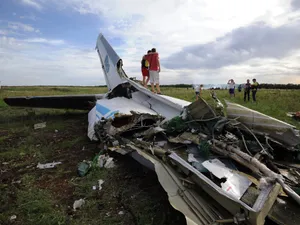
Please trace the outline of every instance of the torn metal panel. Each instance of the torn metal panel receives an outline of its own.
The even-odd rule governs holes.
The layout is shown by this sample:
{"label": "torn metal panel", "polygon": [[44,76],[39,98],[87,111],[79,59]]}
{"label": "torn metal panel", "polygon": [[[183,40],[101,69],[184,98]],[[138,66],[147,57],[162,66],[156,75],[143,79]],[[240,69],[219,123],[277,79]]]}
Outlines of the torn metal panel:
{"label": "torn metal panel", "polygon": [[[261,209],[258,209],[260,208],[254,209],[247,205],[243,202],[238,199],[237,198],[230,195],[212,181],[200,172],[194,168],[188,163],[180,157],[175,153],[174,152],[167,156],[170,158],[173,160],[174,160],[182,166],[186,168],[197,176],[199,179],[205,183],[200,184],[205,186],[203,186],[204,189],[208,187],[210,187],[210,189],[206,191],[214,192],[215,194],[210,193],[210,194],[212,197],[216,197],[216,194],[218,194],[222,195],[227,198],[227,199],[232,201],[231,204],[234,202],[238,204],[247,210],[253,212],[257,212]],[[221,205],[223,205],[223,202],[220,202]],[[224,207],[229,207],[225,205],[224,205]],[[234,214],[237,212],[231,212]]]}
{"label": "torn metal panel", "polygon": [[150,138],[156,134],[160,133],[165,131],[166,130],[160,127],[154,126],[156,127],[151,127],[143,132],[142,133],[138,133],[134,134],[134,137],[138,137],[142,136],[146,138]]}
{"label": "torn metal panel", "polygon": [[212,223],[216,220],[222,218],[219,212],[209,206],[211,203],[207,202],[193,191],[183,186],[182,182],[179,178],[179,174],[176,173],[171,167],[164,163],[159,160],[158,158],[143,151],[133,145],[130,146],[137,151],[143,158],[148,160],[152,162],[155,168],[155,171],[158,177],[160,183],[169,196],[169,200],[172,206],[184,214],[187,220],[187,224],[207,225]]}
{"label": "torn metal panel", "polygon": [[216,159],[211,159],[213,160],[209,160],[202,163],[204,167],[205,167],[217,177],[220,179],[223,178],[227,178],[226,182],[222,183],[221,184],[223,190],[232,196],[238,199],[240,199],[252,183],[247,177],[234,173],[223,164],[220,160]]}
{"label": "torn metal panel", "polygon": [[233,119],[237,118],[238,121],[246,125],[251,129],[255,130],[260,133],[264,133],[267,134],[274,139],[287,144],[290,146],[295,146],[300,144],[300,137],[296,130],[294,126],[259,112],[240,105],[232,102],[226,101],[227,107],[227,113],[228,117]]}
{"label": "torn metal panel", "polygon": [[121,115],[117,116],[112,120],[111,120],[104,125],[104,128],[107,133],[108,134],[112,136],[121,133],[131,130],[137,131],[139,128],[143,128],[147,127],[143,125],[143,121],[152,121],[152,123],[157,122],[155,121],[159,119],[159,116],[155,115],[143,114],[137,114],[133,113],[133,115]]}
{"label": "torn metal panel", "polygon": [[300,183],[300,178],[299,174],[300,175],[297,171],[293,171],[291,168],[290,170],[284,169],[279,169],[280,173],[281,174],[286,178],[293,182],[293,183],[297,185],[298,184]]}
{"label": "torn metal panel", "polygon": [[189,144],[193,143],[195,144],[199,144],[200,142],[200,140],[199,135],[190,133],[191,132],[185,132],[181,134],[174,138],[168,138],[169,142],[174,143]]}
{"label": "torn metal panel", "polygon": [[[98,140],[95,131],[95,125],[99,124],[98,122],[102,120],[118,118],[118,122],[124,122],[128,125],[128,129],[134,127],[135,123],[139,122],[145,119],[149,119],[151,116],[156,118],[155,121],[156,121],[158,116],[156,112],[124,97],[118,97],[113,99],[104,99],[98,100],[95,107],[90,111],[88,116],[89,122],[88,133],[88,137],[92,140]],[[120,129],[111,126],[111,135],[125,130],[127,129],[124,127]],[[132,111],[133,109],[139,113],[135,113]],[[126,123],[126,117],[130,119]],[[146,114],[144,115],[141,114]]]}
{"label": "torn metal panel", "polygon": [[204,99],[200,98],[198,100],[194,102],[187,106],[188,112],[191,117],[195,120],[199,120],[208,119],[216,117],[216,115],[214,111],[212,109],[207,103]]}

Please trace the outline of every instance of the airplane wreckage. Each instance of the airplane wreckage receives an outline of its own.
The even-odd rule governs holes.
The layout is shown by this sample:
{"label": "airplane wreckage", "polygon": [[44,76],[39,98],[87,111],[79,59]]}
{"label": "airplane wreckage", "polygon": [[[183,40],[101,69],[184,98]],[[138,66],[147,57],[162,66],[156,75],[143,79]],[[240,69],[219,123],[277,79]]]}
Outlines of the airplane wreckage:
{"label": "airplane wreckage", "polygon": [[168,195],[170,204],[176,209],[184,214],[188,224],[206,225],[211,224],[242,224],[261,225],[268,221],[278,224],[300,225],[300,141],[299,132],[291,125],[253,110],[231,102],[226,102],[226,109],[214,94],[212,96],[215,100],[217,107],[211,106],[201,98],[193,103],[164,95],[156,95],[126,75],[122,67],[123,62],[101,33],[98,37],[96,47],[101,63],[109,93],[101,95],[88,95],[36,97],[12,97],[4,99],[7,104],[12,106],[58,108],[91,109],[88,114],[88,136],[91,140],[103,142],[108,150],[131,156],[145,166],[155,171],[160,183]]}

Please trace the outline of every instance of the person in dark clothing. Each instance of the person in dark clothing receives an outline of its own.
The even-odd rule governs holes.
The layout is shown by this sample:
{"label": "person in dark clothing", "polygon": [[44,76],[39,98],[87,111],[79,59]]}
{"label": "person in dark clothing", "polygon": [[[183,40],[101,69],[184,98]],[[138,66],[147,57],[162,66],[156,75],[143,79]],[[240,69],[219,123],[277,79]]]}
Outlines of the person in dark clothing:
{"label": "person in dark clothing", "polygon": [[251,84],[252,93],[252,97],[254,102],[256,102],[256,94],[258,89],[258,85],[259,85],[257,81],[256,80],[256,79],[251,80],[253,81],[252,86]]}
{"label": "person in dark clothing", "polygon": [[245,84],[244,85],[244,100],[245,102],[247,98],[249,102],[250,100],[250,96],[251,84],[249,79],[247,79],[247,83]]}

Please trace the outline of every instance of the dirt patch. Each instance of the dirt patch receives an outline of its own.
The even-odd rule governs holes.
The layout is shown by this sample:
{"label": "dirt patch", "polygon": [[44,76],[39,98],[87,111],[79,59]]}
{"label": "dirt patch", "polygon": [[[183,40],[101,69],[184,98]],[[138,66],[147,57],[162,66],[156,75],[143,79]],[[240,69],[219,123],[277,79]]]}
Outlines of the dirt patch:
{"label": "dirt patch", "polygon": [[[0,159],[2,203],[0,209],[1,213],[0,224],[10,224],[8,217],[12,214],[18,215],[15,224],[32,224],[32,221],[39,221],[43,223],[43,218],[51,218],[55,221],[60,221],[65,224],[135,224],[185,224],[184,216],[170,206],[167,195],[159,183],[155,173],[146,169],[130,157],[113,154],[117,167],[112,169],[93,169],[86,177],[78,177],[77,172],[77,164],[83,160],[92,160],[101,149],[101,144],[89,140],[86,136],[87,123],[86,116],[63,117],[51,118],[47,122],[47,127],[40,130],[34,130],[31,125],[27,127],[22,123],[13,125],[14,130],[5,129],[0,133],[8,137],[0,143],[1,154],[5,154],[5,160]],[[56,161],[63,162],[52,169],[36,169],[37,162],[46,163]],[[72,209],[73,201],[84,197],[86,203],[81,209],[75,212]],[[24,197],[28,198],[28,209],[20,208],[19,203]],[[102,191],[91,189],[97,184],[99,179],[104,179]],[[35,190],[40,190],[38,198],[31,192]],[[46,215],[42,218],[40,215],[41,211]],[[48,215],[46,208],[51,209]]]}

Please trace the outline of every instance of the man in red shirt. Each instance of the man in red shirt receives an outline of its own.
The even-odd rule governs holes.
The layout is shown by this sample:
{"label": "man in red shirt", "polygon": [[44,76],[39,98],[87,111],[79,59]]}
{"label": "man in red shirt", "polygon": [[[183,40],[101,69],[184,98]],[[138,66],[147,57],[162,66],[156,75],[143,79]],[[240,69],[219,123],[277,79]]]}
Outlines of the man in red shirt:
{"label": "man in red shirt", "polygon": [[149,62],[149,70],[150,80],[152,92],[156,93],[154,88],[154,84],[156,84],[157,93],[160,94],[161,94],[159,83],[159,77],[160,67],[159,54],[157,53],[155,48],[152,48],[151,53],[150,53],[148,58]]}
{"label": "man in red shirt", "polygon": [[150,53],[151,53],[151,50],[148,50],[147,54],[143,56],[141,63],[141,68],[143,79],[143,83],[144,87],[147,87],[147,85],[149,81],[150,77],[149,79],[149,62],[148,58]]}

